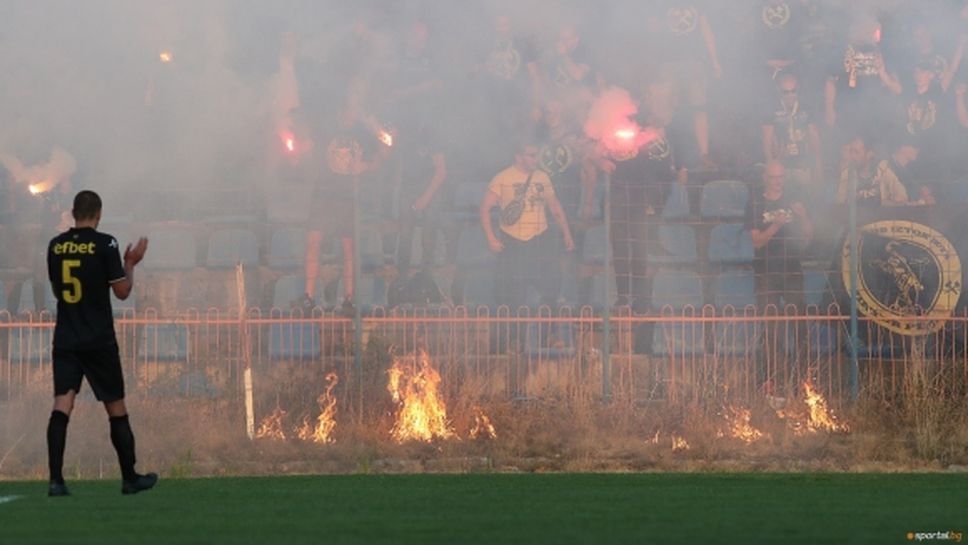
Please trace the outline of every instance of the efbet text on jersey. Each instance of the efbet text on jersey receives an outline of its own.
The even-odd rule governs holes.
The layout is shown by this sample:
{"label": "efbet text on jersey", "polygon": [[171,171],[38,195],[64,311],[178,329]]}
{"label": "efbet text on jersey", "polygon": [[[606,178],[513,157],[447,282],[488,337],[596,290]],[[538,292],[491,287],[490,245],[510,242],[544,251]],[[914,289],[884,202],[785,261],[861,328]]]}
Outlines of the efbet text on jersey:
{"label": "efbet text on jersey", "polygon": [[52,250],[55,255],[60,255],[65,254],[74,255],[78,254],[83,255],[94,255],[96,246],[94,242],[81,243],[79,244],[72,241],[59,243],[54,245]]}

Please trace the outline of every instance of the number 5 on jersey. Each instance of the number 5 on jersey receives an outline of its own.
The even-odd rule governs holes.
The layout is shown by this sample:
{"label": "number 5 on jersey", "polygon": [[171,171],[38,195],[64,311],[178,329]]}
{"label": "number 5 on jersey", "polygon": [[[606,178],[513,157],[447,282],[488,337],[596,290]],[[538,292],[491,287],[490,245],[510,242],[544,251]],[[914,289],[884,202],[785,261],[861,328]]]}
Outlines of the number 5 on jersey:
{"label": "number 5 on jersey", "polygon": [[64,285],[62,292],[62,298],[65,303],[74,304],[80,302],[82,296],[81,283],[79,279],[72,275],[72,269],[79,267],[81,264],[81,260],[64,260],[62,263],[62,281]]}

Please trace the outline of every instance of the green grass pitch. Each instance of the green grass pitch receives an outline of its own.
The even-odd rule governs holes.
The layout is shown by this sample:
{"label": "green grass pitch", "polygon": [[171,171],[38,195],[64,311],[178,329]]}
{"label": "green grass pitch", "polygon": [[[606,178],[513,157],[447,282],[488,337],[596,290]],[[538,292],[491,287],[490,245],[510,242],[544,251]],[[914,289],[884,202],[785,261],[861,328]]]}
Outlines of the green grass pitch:
{"label": "green grass pitch", "polygon": [[188,479],[162,479],[156,489],[134,496],[121,496],[118,481],[69,481],[73,497],[46,498],[46,482],[0,482],[0,543],[14,545],[51,544],[157,544],[218,543],[232,544],[353,543],[487,544],[640,543],[738,544],[765,543],[839,544],[848,543],[910,543],[908,532],[968,531],[968,474],[474,474],[466,475],[366,475]]}

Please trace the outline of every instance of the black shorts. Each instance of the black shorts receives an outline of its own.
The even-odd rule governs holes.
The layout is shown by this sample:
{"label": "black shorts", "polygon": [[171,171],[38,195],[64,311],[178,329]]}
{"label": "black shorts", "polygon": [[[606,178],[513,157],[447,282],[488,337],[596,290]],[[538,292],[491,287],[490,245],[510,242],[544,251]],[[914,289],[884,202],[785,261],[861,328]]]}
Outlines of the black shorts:
{"label": "black shorts", "polygon": [[117,343],[100,348],[88,350],[70,350],[54,349],[52,355],[53,362],[54,392],[55,396],[64,395],[73,390],[79,393],[83,377],[86,377],[98,401],[110,402],[125,398],[123,374]]}

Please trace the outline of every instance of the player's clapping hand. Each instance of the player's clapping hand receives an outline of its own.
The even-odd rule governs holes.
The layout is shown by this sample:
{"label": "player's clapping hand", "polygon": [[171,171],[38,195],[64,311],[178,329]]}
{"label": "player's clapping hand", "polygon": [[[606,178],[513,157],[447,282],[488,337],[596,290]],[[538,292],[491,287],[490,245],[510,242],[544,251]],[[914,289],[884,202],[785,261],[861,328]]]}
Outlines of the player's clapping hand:
{"label": "player's clapping hand", "polygon": [[127,265],[136,265],[141,262],[145,254],[149,240],[145,237],[141,237],[134,246],[128,244],[124,254],[124,263]]}

